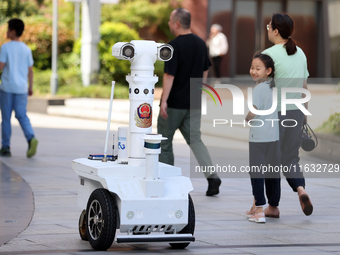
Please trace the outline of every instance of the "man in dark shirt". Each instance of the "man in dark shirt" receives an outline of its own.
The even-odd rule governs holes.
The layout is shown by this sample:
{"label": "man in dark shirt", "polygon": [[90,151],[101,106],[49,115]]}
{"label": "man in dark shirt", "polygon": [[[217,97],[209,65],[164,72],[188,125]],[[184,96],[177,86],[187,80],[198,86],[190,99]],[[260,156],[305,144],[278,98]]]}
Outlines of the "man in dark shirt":
{"label": "man in dark shirt", "polygon": [[[163,81],[163,91],[161,99],[160,112],[158,119],[158,132],[169,139],[161,142],[161,153],[159,158],[160,162],[174,165],[174,158],[172,144],[173,137],[176,130],[179,129],[188,144],[192,150],[200,166],[205,167],[212,166],[212,162],[207,149],[201,139],[200,125],[201,119],[201,115],[200,106],[190,110],[190,78],[207,78],[209,65],[211,65],[208,56],[205,42],[190,31],[191,15],[189,11],[182,8],[178,8],[171,13],[169,23],[170,32],[177,37],[169,43],[174,49],[173,59],[165,63]],[[217,175],[207,172],[205,175],[209,183],[206,195],[211,196],[218,194],[221,181]],[[197,101],[200,102],[201,97],[198,93]],[[201,91],[197,89],[191,92],[196,92]]]}

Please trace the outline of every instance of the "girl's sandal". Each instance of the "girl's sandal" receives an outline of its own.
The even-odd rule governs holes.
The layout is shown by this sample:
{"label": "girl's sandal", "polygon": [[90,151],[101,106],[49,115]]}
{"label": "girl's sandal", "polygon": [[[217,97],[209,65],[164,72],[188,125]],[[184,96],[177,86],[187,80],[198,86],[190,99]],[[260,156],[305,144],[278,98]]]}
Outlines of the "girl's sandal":
{"label": "girl's sandal", "polygon": [[248,217],[248,218],[254,215],[256,211],[256,207],[250,207],[252,208],[248,211],[246,211],[246,217]]}
{"label": "girl's sandal", "polygon": [[249,221],[257,223],[266,223],[265,215],[263,211],[262,213],[255,214],[248,218]]}

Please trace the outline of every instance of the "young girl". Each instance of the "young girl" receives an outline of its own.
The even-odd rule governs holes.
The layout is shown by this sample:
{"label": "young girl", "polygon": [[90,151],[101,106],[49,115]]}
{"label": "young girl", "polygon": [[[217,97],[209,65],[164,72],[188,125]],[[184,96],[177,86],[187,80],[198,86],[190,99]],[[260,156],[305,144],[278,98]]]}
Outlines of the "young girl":
{"label": "young girl", "polygon": [[[264,183],[266,186],[266,193],[269,205],[277,208],[280,198],[280,173],[277,166],[280,166],[279,135],[278,118],[277,110],[268,115],[256,115],[250,111],[245,118],[250,127],[249,138],[249,154],[250,172],[252,191],[254,198],[254,203],[250,211],[246,212],[250,222],[265,223],[266,221],[263,207],[267,204],[264,194]],[[271,109],[273,102],[273,93],[272,88],[275,87],[274,78],[275,69],[273,60],[268,55],[262,54],[256,54],[253,58],[250,70],[250,74],[256,83],[252,93],[252,99],[253,107],[258,110],[267,110]],[[272,217],[279,217],[278,213]],[[270,170],[271,169],[276,169],[276,171]]]}

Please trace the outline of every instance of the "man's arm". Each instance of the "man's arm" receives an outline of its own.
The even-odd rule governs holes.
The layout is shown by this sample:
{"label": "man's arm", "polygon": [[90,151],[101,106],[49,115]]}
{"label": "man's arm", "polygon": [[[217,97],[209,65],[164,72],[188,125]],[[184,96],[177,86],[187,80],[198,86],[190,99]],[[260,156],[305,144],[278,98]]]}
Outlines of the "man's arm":
{"label": "man's arm", "polygon": [[28,73],[29,85],[28,94],[29,96],[33,95],[33,68],[32,66],[28,68]]}
{"label": "man's arm", "polygon": [[0,71],[3,71],[3,69],[5,65],[5,63],[1,62],[0,63]]}
{"label": "man's arm", "polygon": [[206,82],[208,76],[209,70],[207,70],[203,72],[203,83],[207,83]]}
{"label": "man's arm", "polygon": [[174,78],[174,76],[167,73],[164,73],[163,78],[163,90],[161,98],[161,102],[160,111],[161,116],[165,119],[167,119],[168,116],[167,111],[167,101],[173,84]]}

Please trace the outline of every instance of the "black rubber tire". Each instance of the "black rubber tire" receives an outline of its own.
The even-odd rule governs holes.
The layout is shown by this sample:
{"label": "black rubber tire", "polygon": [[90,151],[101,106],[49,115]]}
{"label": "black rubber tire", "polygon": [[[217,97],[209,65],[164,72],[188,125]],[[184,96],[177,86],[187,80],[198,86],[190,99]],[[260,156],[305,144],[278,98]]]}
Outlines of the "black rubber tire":
{"label": "black rubber tire", "polygon": [[93,249],[101,251],[107,250],[112,244],[115,237],[117,223],[115,202],[114,198],[108,190],[100,188],[93,191],[88,201],[86,213],[86,228],[87,236],[91,245]]}
{"label": "black rubber tire", "polygon": [[88,238],[86,228],[86,210],[83,210],[81,214],[80,214],[78,226],[79,234],[81,238],[81,240],[88,241]]}
{"label": "black rubber tire", "polygon": [[[186,233],[187,234],[194,234],[195,226],[195,211],[193,202],[191,197],[190,194],[188,195],[189,203],[188,208],[189,206],[188,213],[188,223],[182,230],[177,233],[181,234],[182,232],[182,234]],[[187,247],[190,243],[190,242],[186,243],[170,243],[170,246],[175,249],[183,249]]]}

